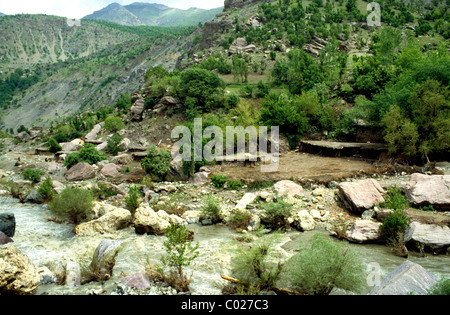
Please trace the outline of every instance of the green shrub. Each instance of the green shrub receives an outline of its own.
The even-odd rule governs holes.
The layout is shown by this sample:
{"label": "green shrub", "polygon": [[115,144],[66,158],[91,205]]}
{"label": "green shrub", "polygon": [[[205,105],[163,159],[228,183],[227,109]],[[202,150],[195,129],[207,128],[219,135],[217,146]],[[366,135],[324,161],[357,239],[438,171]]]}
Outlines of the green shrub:
{"label": "green shrub", "polygon": [[380,204],[381,207],[396,210],[403,210],[407,207],[408,203],[406,199],[399,189],[398,189],[396,185],[395,187],[389,188],[387,193],[385,197],[386,201]]}
{"label": "green shrub", "polygon": [[62,147],[61,146],[57,141],[55,138],[50,138],[47,143],[47,146],[49,150],[49,152],[54,153],[61,151],[62,151]]}
{"label": "green shrub", "polygon": [[107,157],[105,153],[101,152],[98,151],[94,145],[90,143],[86,143],[79,152],[80,163],[81,162],[85,162],[91,164],[91,165],[96,163],[107,159]]}
{"label": "green shrub", "polygon": [[44,199],[44,201],[48,201],[52,199],[54,191],[53,188],[53,184],[52,180],[50,176],[48,176],[44,181],[38,188],[37,190],[41,195]]}
{"label": "green shrub", "polygon": [[171,153],[168,151],[163,149],[159,150],[153,145],[147,150],[147,157],[141,161],[141,165],[145,172],[151,176],[153,180],[164,180],[170,171],[170,165],[172,158]]}
{"label": "green shrub", "polygon": [[26,180],[30,180],[33,184],[40,182],[42,176],[45,175],[45,172],[41,170],[35,169],[26,169],[23,173],[23,178]]}
{"label": "green shrub", "polygon": [[214,223],[216,223],[220,221],[220,215],[221,207],[219,202],[214,196],[210,195],[208,195],[205,199],[205,203],[201,210],[202,215],[206,217],[211,219]]}
{"label": "green shrub", "polygon": [[136,209],[140,206],[141,202],[141,199],[139,198],[140,194],[140,188],[135,185],[129,187],[129,192],[128,196],[126,196],[124,201],[125,201],[126,208],[130,211],[133,216],[136,211]]}
{"label": "green shrub", "polygon": [[445,278],[440,281],[428,291],[428,295],[450,295],[450,280],[449,278]]}
{"label": "green shrub", "polygon": [[274,236],[267,236],[249,244],[238,244],[232,259],[231,258],[232,268],[232,276],[238,280],[242,291],[247,294],[250,291],[256,291],[271,290],[275,285],[282,271],[282,265],[279,263],[272,263],[269,259],[272,255],[274,240]]}
{"label": "green shrub", "polygon": [[73,224],[78,224],[85,220],[88,212],[91,211],[94,205],[93,202],[93,198],[90,192],[84,189],[78,188],[67,187],[59,194],[54,196],[52,201],[48,205],[49,210],[54,214],[60,217],[65,217],[69,219]]}
{"label": "green shrub", "polygon": [[227,177],[224,175],[213,175],[211,178],[212,184],[213,184],[215,188],[219,189],[223,188],[227,181]]}
{"label": "green shrub", "polygon": [[227,183],[227,189],[230,190],[238,190],[242,189],[243,185],[241,181],[237,180],[228,180]]}
{"label": "green shrub", "polygon": [[69,169],[76,165],[76,164],[80,163],[81,159],[79,153],[80,152],[74,152],[70,154],[69,154],[64,161],[64,165]]}
{"label": "green shrub", "polygon": [[386,239],[393,238],[397,239],[399,235],[404,233],[408,226],[409,218],[405,213],[405,211],[400,209],[394,209],[392,213],[387,216],[386,218],[382,220],[382,225],[379,227]]}
{"label": "green shrub", "polygon": [[105,121],[104,129],[110,132],[116,133],[117,132],[123,129],[125,126],[120,117],[108,117]]}
{"label": "green shrub", "polygon": [[105,149],[105,151],[114,156],[115,156],[124,149],[123,148],[121,145],[120,145],[123,139],[122,137],[117,134],[114,134],[112,137],[107,140],[107,145]]}
{"label": "green shrub", "polygon": [[292,208],[293,210],[293,205],[283,200],[278,200],[274,202],[263,203],[260,207],[264,212],[262,219],[264,224],[269,226],[275,230],[281,228],[285,228],[287,225],[287,219],[291,216]]}
{"label": "green shrub", "polygon": [[285,266],[286,267],[283,274],[283,279],[289,283],[297,291],[313,295],[328,295],[334,287],[355,292],[359,290],[364,281],[365,277],[364,267],[360,262],[356,254],[350,249],[342,243],[327,238],[320,234],[315,234],[305,247],[300,249],[300,252],[289,259]]}

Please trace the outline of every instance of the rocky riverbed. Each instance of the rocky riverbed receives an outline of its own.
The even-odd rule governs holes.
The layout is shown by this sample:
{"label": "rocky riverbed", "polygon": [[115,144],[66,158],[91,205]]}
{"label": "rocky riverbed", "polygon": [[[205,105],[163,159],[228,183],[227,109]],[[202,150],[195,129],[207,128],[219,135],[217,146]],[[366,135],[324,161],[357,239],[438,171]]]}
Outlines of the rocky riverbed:
{"label": "rocky riverbed", "polygon": [[[450,168],[448,163],[437,164],[435,168],[418,173],[404,171],[366,172],[346,174],[350,177],[327,175],[330,180],[295,180],[285,179],[243,181],[245,185],[239,190],[217,189],[211,183],[210,176],[217,173],[217,168],[205,168],[191,180],[141,184],[141,180],[145,177],[139,164],[123,154],[114,160],[81,167],[75,178],[68,178],[66,168],[51,156],[15,152],[0,157],[0,172],[3,188],[0,204],[0,216],[13,218],[15,231],[11,233],[4,227],[0,240],[5,244],[0,246],[0,267],[6,270],[16,268],[27,274],[22,277],[4,272],[0,283],[15,283],[11,292],[19,294],[155,294],[165,295],[180,294],[175,289],[160,281],[149,280],[145,273],[149,265],[157,267],[164,252],[165,228],[173,223],[187,225],[194,234],[194,241],[199,243],[199,256],[185,271],[192,275],[189,294],[220,294],[226,282],[220,276],[230,274],[230,263],[237,240],[271,232],[272,227],[265,222],[264,204],[282,199],[292,205],[292,211],[285,221],[286,230],[275,244],[274,259],[284,262],[298,251],[300,244],[305,242],[315,233],[322,233],[333,238],[344,238],[352,248],[356,249],[367,266],[380,265],[380,278],[385,276],[403,263],[405,259],[394,255],[389,247],[383,243],[379,230],[382,220],[390,211],[379,206],[389,188],[399,187],[411,203],[406,212],[411,219],[404,238],[409,252],[408,259],[418,264],[438,278],[449,277],[450,216],[448,211],[450,203],[448,191]],[[76,226],[57,219],[36,195],[36,186],[21,177],[26,168],[39,168],[52,178],[54,191],[61,192],[66,185],[91,190],[99,189],[99,183],[115,193],[97,201],[87,220]],[[84,283],[80,277],[83,268],[91,263],[100,248],[108,248],[107,243],[119,246],[112,273],[106,281]],[[132,183],[137,183],[142,193],[142,203],[133,216],[125,207],[124,200]],[[218,222],[214,222],[200,211],[209,195],[216,199],[221,208]],[[11,197],[8,189],[11,182],[19,186],[22,202]],[[236,213],[246,213],[249,219],[243,224],[233,225]],[[233,179],[239,168],[250,169],[245,166],[231,166]],[[320,165],[318,156],[314,156],[314,165]],[[368,285],[363,293],[368,293],[373,289]],[[338,290],[334,294],[346,293]]]}

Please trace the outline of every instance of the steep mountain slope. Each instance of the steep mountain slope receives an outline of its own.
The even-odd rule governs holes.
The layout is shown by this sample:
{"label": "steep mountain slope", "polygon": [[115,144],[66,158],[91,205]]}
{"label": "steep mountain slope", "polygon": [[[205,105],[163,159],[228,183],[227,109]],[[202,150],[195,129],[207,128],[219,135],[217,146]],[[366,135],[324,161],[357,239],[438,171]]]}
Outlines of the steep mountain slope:
{"label": "steep mountain slope", "polygon": [[4,16],[6,14],[4,14],[0,12],[0,16]]}
{"label": "steep mountain slope", "polygon": [[17,129],[21,125],[49,125],[51,121],[86,110],[112,104],[124,93],[131,93],[140,88],[147,69],[160,64],[170,70],[174,69],[180,56],[185,53],[193,39],[192,28],[165,28],[145,26],[131,27],[104,22],[83,20],[80,27],[69,28],[63,18],[43,16],[20,16],[12,18],[8,17],[7,27],[1,29],[0,46],[6,58],[2,59],[0,81],[7,79],[8,72],[15,67],[27,69],[26,75],[39,75],[39,81],[28,89],[16,94],[9,104],[1,111],[0,118],[2,127]]}
{"label": "steep mountain slope", "polygon": [[171,8],[167,6],[159,4],[137,2],[129,5],[123,6],[117,3],[113,3],[104,8],[85,17],[85,19],[97,20],[101,20],[129,26],[143,25],[162,26],[187,26],[205,22],[213,18],[222,11],[222,8],[207,10],[195,8],[191,8],[186,10]]}
{"label": "steep mountain slope", "polygon": [[110,28],[98,23],[91,21],[83,21],[80,26],[70,26],[65,18],[52,16],[40,15],[17,15],[13,16],[5,16],[0,19],[0,70],[15,68],[19,67],[23,68],[27,68],[37,64],[54,63],[61,61],[67,61],[90,56],[95,53],[112,45],[123,43],[123,42],[139,38],[136,34],[121,31],[117,29]]}

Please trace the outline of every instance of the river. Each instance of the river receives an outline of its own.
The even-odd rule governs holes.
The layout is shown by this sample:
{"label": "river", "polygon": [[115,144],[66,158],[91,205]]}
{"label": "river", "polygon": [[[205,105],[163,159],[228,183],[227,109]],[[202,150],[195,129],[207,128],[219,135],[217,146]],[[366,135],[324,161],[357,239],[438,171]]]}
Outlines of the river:
{"label": "river", "polygon": [[[73,233],[74,226],[70,224],[53,222],[48,220],[52,216],[45,206],[29,204],[20,204],[16,199],[2,196],[0,200],[0,213],[14,213],[16,220],[16,233],[13,238],[15,246],[30,258],[37,267],[46,266],[51,270],[70,262],[77,263],[90,260],[97,246],[105,239],[124,239],[124,244],[116,259],[113,276],[103,284],[94,282],[81,286],[59,285],[53,284],[41,285],[36,294],[51,294],[85,295],[94,290],[102,290],[106,293],[111,293],[124,276],[144,271],[147,262],[157,266],[164,251],[163,243],[167,239],[161,236],[137,235],[132,228],[127,228],[110,235],[105,235],[92,237],[78,236]],[[195,231],[195,242],[199,243],[199,256],[184,272],[192,275],[191,286],[191,293],[195,295],[216,295],[221,294],[221,289],[224,283],[220,275],[230,275],[229,267],[231,256],[230,252],[235,243],[234,238],[240,235],[225,226],[208,226],[190,225],[189,228]],[[379,266],[379,278],[383,279],[386,275],[404,262],[405,260],[392,254],[387,246],[379,245],[365,245],[349,244],[359,255],[363,263],[369,267],[368,271],[374,271],[373,266]],[[304,233],[290,231],[278,238],[274,253],[277,259],[286,259],[295,254],[302,242],[306,242],[315,233],[321,233],[325,231],[315,231]],[[419,264],[439,278],[450,277],[450,259],[448,255],[422,257],[415,253],[410,253],[409,260]],[[372,289],[368,284],[363,293],[367,293]],[[348,294],[337,290],[334,294]]]}

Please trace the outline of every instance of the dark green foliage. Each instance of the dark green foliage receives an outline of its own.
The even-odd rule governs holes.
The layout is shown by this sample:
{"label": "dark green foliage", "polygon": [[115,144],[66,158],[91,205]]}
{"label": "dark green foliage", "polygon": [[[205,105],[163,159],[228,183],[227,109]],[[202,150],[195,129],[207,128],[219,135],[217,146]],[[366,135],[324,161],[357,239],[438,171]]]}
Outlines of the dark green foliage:
{"label": "dark green foliage", "polygon": [[121,130],[125,127],[125,125],[120,117],[108,117],[105,121],[104,129],[110,132],[116,133],[117,132]]}
{"label": "dark green foliage", "polygon": [[40,76],[36,74],[30,74],[28,70],[19,69],[17,69],[5,79],[0,79],[0,108],[7,108],[10,104],[16,94],[24,91],[38,82],[40,78]]}
{"label": "dark green foliage", "polygon": [[218,105],[224,106],[217,103],[217,98],[223,95],[223,90],[225,85],[222,79],[220,79],[216,73],[204,69],[196,68],[191,68],[182,72],[180,78],[180,96],[185,101],[184,110],[191,110],[195,109],[201,111],[206,110],[210,110]]}
{"label": "dark green foliage", "polygon": [[126,196],[124,201],[125,201],[126,208],[130,211],[133,216],[136,211],[136,209],[140,206],[141,202],[140,196],[141,194],[139,187],[135,185],[129,187],[129,189],[128,196]]}
{"label": "dark green foliage", "polygon": [[242,189],[243,185],[241,181],[237,180],[228,180],[227,183],[227,189],[230,190],[238,190]]}
{"label": "dark green foliage", "polygon": [[49,152],[54,153],[61,151],[62,151],[62,147],[61,146],[56,139],[52,137],[52,138],[49,139],[47,143],[47,146],[49,150]]}
{"label": "dark green foliage", "polygon": [[35,169],[26,169],[23,173],[23,177],[25,180],[29,180],[34,184],[40,182],[42,176],[45,175],[45,172],[41,170]]}
{"label": "dark green foliage", "polygon": [[300,249],[299,253],[290,258],[285,267],[284,279],[288,283],[297,291],[312,295],[328,295],[334,288],[338,288],[351,291],[356,292],[362,287],[365,279],[365,267],[361,264],[357,255],[343,243],[329,239],[319,233],[314,235],[308,243]]}
{"label": "dark green foliage", "polygon": [[274,230],[282,228],[283,229],[287,227],[287,219],[291,216],[291,212],[293,208],[293,205],[283,200],[276,200],[278,201],[265,203],[261,204],[260,208],[264,211],[264,215],[262,218],[264,223],[269,226]]}
{"label": "dark green foliage", "polygon": [[79,152],[75,152],[68,155],[63,164],[69,169],[78,163],[85,162],[92,165],[96,163],[107,159],[106,154],[98,151],[94,145],[90,143],[86,143]]}
{"label": "dark green foliage", "polygon": [[170,171],[170,165],[172,158],[171,153],[168,151],[163,149],[159,150],[153,145],[149,147],[147,153],[147,157],[141,161],[141,165],[145,172],[151,176],[153,180],[164,180]]}
{"label": "dark green foliage", "polygon": [[107,145],[105,149],[105,151],[114,156],[115,156],[124,149],[123,148],[121,144],[123,138],[117,134],[114,134],[112,137],[107,140]]}
{"label": "dark green foliage", "polygon": [[91,164],[91,165],[96,163],[107,159],[107,157],[103,152],[99,152],[94,145],[90,143],[86,143],[79,152],[80,162],[85,162]]}
{"label": "dark green foliage", "polygon": [[450,295],[450,280],[449,278],[445,278],[441,280],[438,283],[428,291],[428,295]]}
{"label": "dark green foliage", "polygon": [[66,187],[61,193],[54,196],[52,201],[48,205],[50,211],[54,214],[61,217],[65,217],[69,219],[73,224],[78,224],[85,220],[88,212],[94,207],[93,198],[90,192],[84,189],[78,188]]}
{"label": "dark green foliage", "polygon": [[81,160],[79,152],[74,152],[70,154],[69,154],[64,161],[64,165],[68,168],[67,169],[73,168],[72,167],[81,162]]}
{"label": "dark green foliage", "polygon": [[221,218],[220,217],[220,213],[221,209],[219,201],[213,196],[212,195],[208,195],[205,200],[205,205],[201,208],[201,212],[204,217],[211,219],[213,223],[215,223],[220,222]]}
{"label": "dark green foliage", "polygon": [[227,181],[227,177],[225,175],[221,175],[217,174],[218,175],[214,175],[211,177],[211,181],[215,188],[219,189],[223,188]]}
{"label": "dark green foliage", "polygon": [[121,95],[119,99],[117,100],[116,105],[117,108],[122,111],[128,110],[131,107],[132,103],[131,97],[130,94],[126,93],[126,94]]}
{"label": "dark green foliage", "polygon": [[53,197],[54,192],[53,188],[53,184],[52,180],[50,176],[48,176],[44,181],[38,188],[37,190],[41,195],[43,197],[44,201],[50,201]]}

